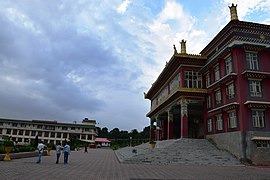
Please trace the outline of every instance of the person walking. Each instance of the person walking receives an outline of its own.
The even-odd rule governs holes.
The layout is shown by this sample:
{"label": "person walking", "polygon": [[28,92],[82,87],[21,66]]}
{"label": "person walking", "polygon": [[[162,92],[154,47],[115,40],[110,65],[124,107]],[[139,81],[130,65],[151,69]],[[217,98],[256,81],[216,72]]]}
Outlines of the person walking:
{"label": "person walking", "polygon": [[84,147],[85,149],[84,153],[88,153],[88,145],[85,143]]}
{"label": "person walking", "polygon": [[68,162],[68,157],[70,154],[70,146],[66,143],[64,147],[63,146],[64,158],[64,164],[67,164]]}
{"label": "person walking", "polygon": [[42,141],[38,144],[37,148],[38,152],[38,159],[36,163],[41,163],[43,151],[44,151],[45,146]]}
{"label": "person walking", "polygon": [[60,163],[59,162],[59,159],[61,154],[61,150],[64,148],[61,146],[61,143],[57,143],[59,144],[56,146],[56,153],[57,157],[56,164]]}

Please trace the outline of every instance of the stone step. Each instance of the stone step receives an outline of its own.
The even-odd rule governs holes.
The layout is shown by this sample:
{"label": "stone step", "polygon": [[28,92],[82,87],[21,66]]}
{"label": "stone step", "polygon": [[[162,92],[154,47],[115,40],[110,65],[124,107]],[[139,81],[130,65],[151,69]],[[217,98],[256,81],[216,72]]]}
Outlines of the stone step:
{"label": "stone step", "polygon": [[175,140],[171,140],[161,141],[157,142],[157,148],[153,150],[150,146],[148,142],[141,145],[133,147],[128,147],[120,149],[115,152],[120,162],[125,163],[135,163],[158,164],[175,164],[198,165],[241,165],[241,163],[233,156],[229,153],[225,151],[218,149],[206,139],[179,139]]}

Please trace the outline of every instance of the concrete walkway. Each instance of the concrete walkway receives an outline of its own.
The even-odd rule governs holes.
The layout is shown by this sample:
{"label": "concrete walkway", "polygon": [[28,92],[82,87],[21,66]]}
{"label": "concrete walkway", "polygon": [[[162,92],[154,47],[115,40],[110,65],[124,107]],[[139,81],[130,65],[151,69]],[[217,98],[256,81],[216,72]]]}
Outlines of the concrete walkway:
{"label": "concrete walkway", "polygon": [[52,152],[52,156],[43,157],[43,161],[40,165],[35,163],[37,158],[33,158],[15,159],[8,162],[0,161],[0,180],[13,179],[25,180],[32,179],[47,179],[71,179],[78,180],[82,179],[91,180],[108,180],[113,179],[117,180],[140,179],[194,179],[241,179],[270,179],[270,168],[259,168],[247,166],[228,166],[198,165],[162,165],[140,164],[127,164],[119,163],[115,155],[114,151],[107,149],[90,149],[88,153],[81,151],[71,153],[69,164],[63,164],[63,158],[62,156],[60,164],[55,164],[56,157],[54,152]]}

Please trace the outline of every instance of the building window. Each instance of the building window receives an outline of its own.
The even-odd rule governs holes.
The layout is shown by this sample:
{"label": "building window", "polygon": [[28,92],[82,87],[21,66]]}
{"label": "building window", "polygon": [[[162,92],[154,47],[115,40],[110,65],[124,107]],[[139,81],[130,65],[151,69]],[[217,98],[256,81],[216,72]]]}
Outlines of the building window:
{"label": "building window", "polygon": [[211,95],[207,96],[207,108],[211,108],[211,96],[209,96]]}
{"label": "building window", "polygon": [[92,140],[92,135],[88,135],[88,139],[87,137],[88,140]]}
{"label": "building window", "polygon": [[75,127],[71,127],[71,130],[75,130]]}
{"label": "building window", "polygon": [[215,98],[216,104],[220,104],[222,101],[221,95],[221,91],[219,90],[215,92]]}
{"label": "building window", "polygon": [[55,133],[53,132],[51,132],[50,137],[55,138]]}
{"label": "building window", "polygon": [[206,87],[210,86],[211,81],[210,80],[210,74],[208,73],[205,75]]}
{"label": "building window", "polygon": [[232,112],[228,112],[228,128],[236,128],[237,126],[237,120],[236,111],[230,111]]}
{"label": "building window", "polygon": [[223,124],[222,115],[220,114],[216,116],[216,126],[217,130],[223,130]]}
{"label": "building window", "polygon": [[41,137],[42,137],[42,131],[38,131],[38,136]]}
{"label": "building window", "polygon": [[226,74],[230,74],[232,71],[232,60],[230,55],[225,61]]}
{"label": "building window", "polygon": [[15,129],[13,129],[13,133],[11,134],[16,135],[17,135],[17,130]]}
{"label": "building window", "polygon": [[36,131],[32,131],[31,134],[31,136],[36,136]]}
{"label": "building window", "polygon": [[42,129],[42,125],[37,125],[37,129]]}
{"label": "building window", "polygon": [[0,129],[0,134],[2,134],[2,129]]}
{"label": "building window", "polygon": [[61,138],[61,133],[57,133],[57,138]]}
{"label": "building window", "polygon": [[220,78],[219,65],[219,64],[215,66],[214,69],[215,81],[219,80]]}
{"label": "building window", "polygon": [[260,80],[249,80],[250,96],[255,97],[262,97],[261,82]]}
{"label": "building window", "polygon": [[81,137],[81,139],[86,139],[86,135],[84,134],[82,134]]}
{"label": "building window", "polygon": [[49,137],[49,132],[44,132],[44,137]]}
{"label": "building window", "polygon": [[234,83],[232,83],[228,85],[226,89],[227,94],[227,98],[229,99],[233,99],[235,96],[235,90]]}
{"label": "building window", "polygon": [[0,126],[3,126],[3,122],[0,122]]}
{"label": "building window", "polygon": [[11,134],[11,129],[7,129],[6,132],[6,134]]}
{"label": "building window", "polygon": [[270,148],[270,144],[268,143],[257,143],[256,146],[257,144],[257,148]]}
{"label": "building window", "polygon": [[63,133],[63,138],[67,138],[67,133]]}
{"label": "building window", "polygon": [[208,119],[207,122],[207,128],[208,132],[212,132],[212,119]]}
{"label": "building window", "polygon": [[261,128],[265,127],[265,121],[264,110],[252,110],[252,115],[253,127],[260,128]]}
{"label": "building window", "polygon": [[22,124],[19,126],[23,127],[26,127],[26,124]]}
{"label": "building window", "polygon": [[17,127],[17,123],[12,123],[13,128],[14,127]]}
{"label": "building window", "polygon": [[23,135],[23,130],[19,130],[19,135]]}
{"label": "building window", "polygon": [[184,72],[185,76],[184,85],[186,88],[200,88],[202,87],[201,82],[202,84],[202,79],[201,75],[197,72],[191,71],[186,71]]}
{"label": "building window", "polygon": [[30,132],[31,131],[27,130],[25,132],[25,136],[29,136]]}
{"label": "building window", "polygon": [[22,142],[22,138],[18,138],[18,142]]}
{"label": "building window", "polygon": [[67,130],[67,127],[62,127],[62,130]]}
{"label": "building window", "polygon": [[246,52],[246,56],[247,68],[251,70],[257,70],[259,69],[258,64],[258,57],[256,52]]}

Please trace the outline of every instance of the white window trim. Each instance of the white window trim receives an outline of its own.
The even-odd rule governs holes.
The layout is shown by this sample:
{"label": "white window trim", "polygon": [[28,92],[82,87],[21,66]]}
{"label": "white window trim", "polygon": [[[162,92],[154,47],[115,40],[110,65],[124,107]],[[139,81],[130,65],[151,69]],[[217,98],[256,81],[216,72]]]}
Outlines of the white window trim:
{"label": "white window trim", "polygon": [[228,128],[237,128],[237,117],[235,109],[234,111],[231,111],[227,112],[228,116]]}
{"label": "white window trim", "polygon": [[220,114],[216,116],[216,127],[218,131],[224,130],[223,129],[223,123],[222,114]]}
{"label": "white window trim", "polygon": [[[251,110],[252,116],[252,121],[253,127],[258,128],[264,128],[265,126],[265,110],[259,109],[253,109]],[[255,117],[253,113],[255,112]]]}

